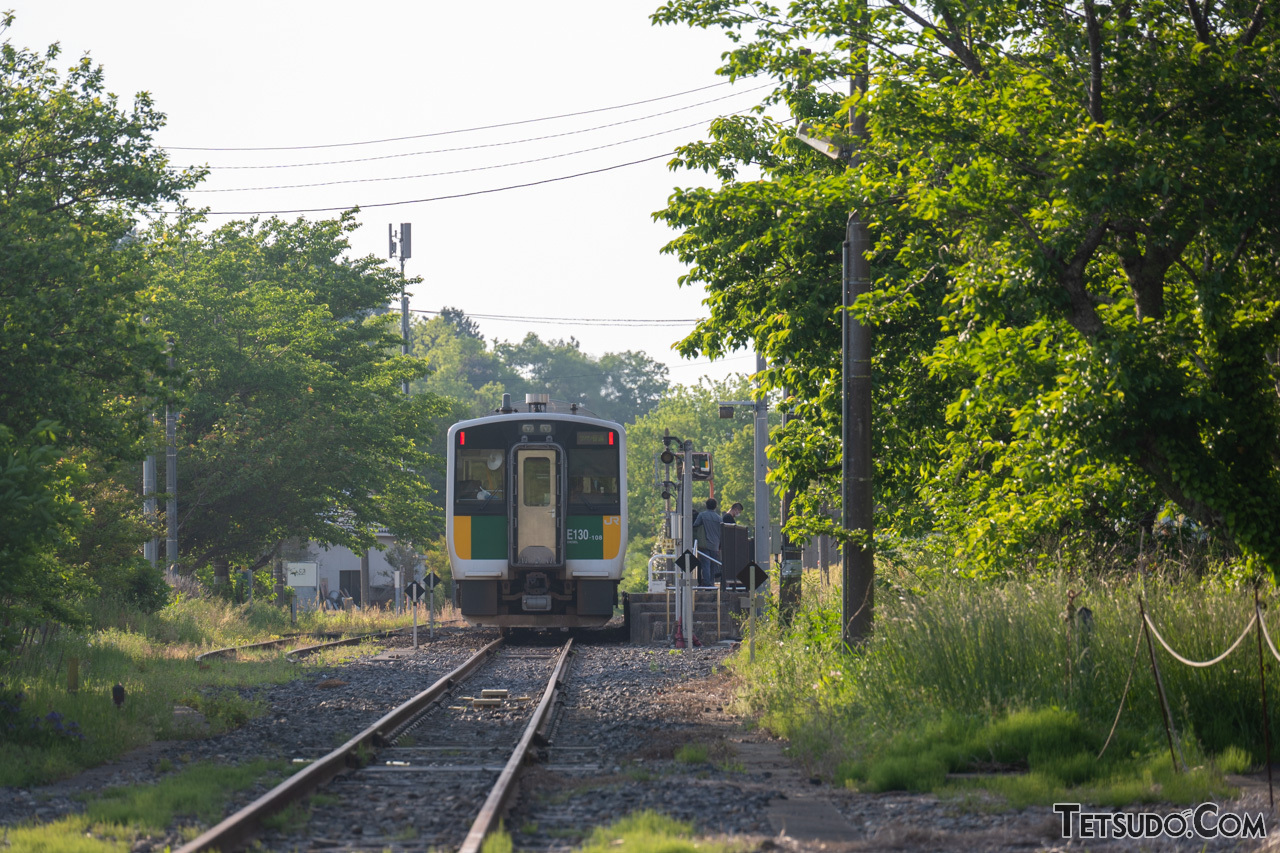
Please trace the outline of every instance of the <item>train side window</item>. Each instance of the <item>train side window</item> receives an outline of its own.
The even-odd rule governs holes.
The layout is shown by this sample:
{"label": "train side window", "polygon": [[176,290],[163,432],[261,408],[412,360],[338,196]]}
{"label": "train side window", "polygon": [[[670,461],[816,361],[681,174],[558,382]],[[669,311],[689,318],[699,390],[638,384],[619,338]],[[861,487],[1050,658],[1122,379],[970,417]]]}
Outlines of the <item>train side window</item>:
{"label": "train side window", "polygon": [[455,469],[455,499],[461,501],[487,501],[494,498],[502,498],[505,476],[505,454],[503,450],[495,448],[459,448],[457,462]]}

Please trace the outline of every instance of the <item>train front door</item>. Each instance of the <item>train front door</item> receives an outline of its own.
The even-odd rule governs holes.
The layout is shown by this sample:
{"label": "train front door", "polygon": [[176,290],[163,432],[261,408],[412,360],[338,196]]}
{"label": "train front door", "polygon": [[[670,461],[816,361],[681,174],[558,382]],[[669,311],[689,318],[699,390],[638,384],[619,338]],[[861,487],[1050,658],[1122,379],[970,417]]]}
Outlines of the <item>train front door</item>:
{"label": "train front door", "polygon": [[560,452],[556,447],[517,447],[515,451],[516,483],[513,547],[513,555],[518,565],[559,565],[562,561],[560,550],[560,529],[563,522],[560,506]]}

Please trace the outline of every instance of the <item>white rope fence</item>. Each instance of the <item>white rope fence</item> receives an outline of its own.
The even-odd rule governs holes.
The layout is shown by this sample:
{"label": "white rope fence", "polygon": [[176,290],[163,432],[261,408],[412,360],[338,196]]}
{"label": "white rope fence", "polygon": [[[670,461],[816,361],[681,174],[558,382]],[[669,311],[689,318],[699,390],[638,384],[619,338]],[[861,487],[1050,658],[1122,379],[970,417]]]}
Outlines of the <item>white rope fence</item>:
{"label": "white rope fence", "polygon": [[[1228,657],[1245,639],[1258,620],[1257,611],[1239,636],[1226,651],[1208,661],[1193,661],[1180,654],[1171,647],[1160,634],[1149,615],[1144,613],[1143,617],[1151,633],[1167,652],[1179,662],[1191,667],[1202,668],[1213,666]],[[1272,650],[1280,661],[1280,654],[1273,645]]]}
{"label": "white rope fence", "polygon": [[1280,654],[1267,629],[1265,624],[1265,620],[1261,616],[1260,609],[1255,604],[1255,616],[1259,621],[1261,627],[1261,631],[1266,643],[1274,657],[1280,662]]}

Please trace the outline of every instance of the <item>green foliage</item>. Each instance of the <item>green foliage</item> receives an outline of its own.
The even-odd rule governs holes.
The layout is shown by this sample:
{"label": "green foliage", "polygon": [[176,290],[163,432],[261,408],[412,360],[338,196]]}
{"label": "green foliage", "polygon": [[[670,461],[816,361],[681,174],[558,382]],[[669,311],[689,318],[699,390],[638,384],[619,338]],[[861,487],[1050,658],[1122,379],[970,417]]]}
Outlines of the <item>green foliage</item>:
{"label": "green foliage", "polygon": [[[1220,773],[1263,760],[1262,706],[1256,660],[1247,648],[1208,670],[1181,666],[1157,649],[1182,752],[1193,767],[1219,755],[1217,765],[1160,793],[1175,774],[1169,758],[1159,701],[1140,636],[1135,585],[1120,581],[1066,582],[1040,577],[1029,583],[976,584],[945,573],[911,577],[913,590],[896,583],[905,576],[884,565],[876,601],[880,612],[876,632],[865,648],[853,654],[843,650],[839,628],[839,590],[806,589],[805,604],[788,628],[771,619],[759,625],[754,665],[741,653],[732,662],[744,679],[738,698],[768,727],[791,741],[794,752],[817,771],[870,790],[939,790],[949,773],[1019,770],[1031,775],[1000,790],[1014,803],[1049,802],[1069,789],[1096,802],[1120,802],[1123,794],[1147,802],[1167,795],[1185,803],[1221,790]],[[1164,636],[1183,656],[1207,660],[1225,650],[1247,625],[1253,598],[1246,589],[1212,584],[1166,585],[1153,578],[1146,587],[1147,608]],[[1090,607],[1092,622],[1064,618],[1072,591],[1076,608]],[[1101,752],[1133,671],[1118,728],[1105,753]],[[1273,727],[1280,720],[1273,698],[1268,696]]]}
{"label": "green foliage", "polygon": [[611,825],[595,828],[582,848],[583,853],[604,853],[608,851],[623,851],[627,853],[690,853],[697,851],[716,853],[725,849],[722,845],[694,841],[694,832],[692,824],[675,820],[650,810],[645,810],[625,816]]}
{"label": "green foliage", "polygon": [[263,567],[281,541],[291,536],[360,549],[375,544],[374,531],[384,525],[406,539],[429,539],[440,522],[431,505],[425,475],[432,463],[426,448],[448,411],[434,395],[403,396],[399,385],[421,372],[415,360],[392,354],[397,342],[392,316],[374,316],[400,288],[400,278],[373,257],[352,260],[344,257],[355,221],[350,214],[324,222],[232,222],[205,236],[189,220],[152,234],[153,242],[177,247],[161,267],[152,293],[157,320],[174,339],[174,356],[189,376],[179,427],[184,482],[193,499],[183,517],[184,560],[194,566],[222,558]]}
{"label": "green foliage", "polygon": [[0,618],[18,624],[50,617],[75,622],[77,600],[92,593],[77,567],[64,564],[62,549],[73,548],[86,514],[79,505],[77,464],[62,461],[73,446],[115,455],[132,453],[147,427],[149,413],[169,388],[161,335],[145,322],[144,290],[150,251],[132,238],[138,212],[163,200],[174,201],[201,176],[171,171],[165,153],[151,144],[164,119],[144,92],[127,110],[105,88],[103,71],[84,56],[62,76],[56,69],[57,45],[40,54],[14,46],[6,37],[14,16],[5,13],[0,28],[6,35],[0,52],[0,310],[0,501]]}
{"label": "green foliage", "polygon": [[668,390],[666,366],[640,352],[607,353],[597,358],[581,351],[576,339],[544,341],[532,331],[518,342],[495,342],[490,349],[473,323],[458,309],[445,308],[440,315],[411,326],[411,352],[425,361],[428,374],[413,383],[412,389],[429,391],[459,402],[462,417],[475,417],[490,413],[500,404],[502,392],[511,393],[514,403],[522,405],[525,393],[544,393],[567,404],[576,403],[601,417],[625,424],[652,409]]}
{"label": "green foliage", "polygon": [[95,794],[86,806],[86,816],[94,823],[133,828],[141,833],[164,834],[178,816],[191,817],[208,824],[221,818],[231,797],[238,792],[254,786],[275,784],[290,768],[285,762],[256,759],[239,765],[193,764],[155,784],[128,788],[114,788]]}
{"label": "green foliage", "polygon": [[[707,283],[712,316],[681,344],[684,352],[715,354],[752,342],[770,356],[770,384],[797,388],[804,425],[779,442],[780,478],[813,489],[797,506],[813,529],[815,501],[828,497],[838,438],[837,255],[847,211],[859,211],[870,232],[873,290],[854,310],[874,331],[877,527],[899,534],[939,528],[956,536],[977,572],[1027,567],[1021,555],[1070,531],[1113,543],[1135,534],[1139,518],[1166,501],[1226,538],[1261,566],[1280,572],[1280,531],[1271,521],[1280,491],[1280,400],[1277,396],[1277,231],[1280,227],[1280,142],[1276,136],[1276,21],[1255,4],[1173,5],[1154,0],[1111,6],[1090,3],[1068,16],[1052,3],[983,0],[959,12],[933,4],[894,2],[860,13],[855,5],[670,0],[655,13],[654,22],[723,28],[735,42],[721,70],[730,77],[768,74],[779,81],[771,99],[824,135],[856,147],[856,168],[829,160],[797,142],[792,127],[760,114],[717,121],[710,142],[683,147],[673,165],[715,173],[719,188],[678,190],[659,217],[684,232],[667,249],[692,265],[686,281]],[[844,99],[838,85],[863,61],[872,42],[867,95]],[[854,142],[845,124],[850,108],[862,109],[870,135]],[[748,163],[764,180],[738,178]]]}
{"label": "green foliage", "polygon": [[[740,377],[720,383],[704,383],[697,386],[677,386],[649,413],[636,419],[627,429],[628,529],[633,542],[639,545],[628,550],[642,552],[647,560],[650,545],[659,534],[664,502],[655,479],[655,457],[663,448],[662,437],[666,431],[682,440],[692,441],[694,450],[713,452],[716,496],[726,509],[734,502],[741,502],[745,508],[737,523],[750,525],[754,514],[754,435],[752,421],[743,414],[731,419],[719,419],[717,400],[750,400],[751,390],[746,380]],[[708,495],[706,483],[694,483],[694,501],[698,506]],[[776,518],[776,502],[772,510]]]}
{"label": "green foliage", "polygon": [[[27,722],[60,713],[64,729],[74,720],[85,739],[64,736],[33,744],[0,737],[0,787],[44,784],[106,762],[157,739],[191,736],[198,733],[173,715],[173,706],[182,704],[197,708],[208,718],[209,728],[216,730],[238,725],[264,709],[248,691],[260,685],[298,679],[300,666],[307,671],[324,669],[358,654],[370,654],[370,645],[342,647],[340,651],[307,657],[301,663],[287,660],[283,648],[243,654],[236,660],[213,659],[198,668],[191,659],[205,651],[309,630],[355,634],[408,626],[411,616],[370,609],[351,614],[301,613],[297,625],[291,625],[287,609],[259,604],[235,606],[217,599],[180,598],[152,614],[109,600],[96,600],[88,610],[93,629],[84,632],[49,626],[47,630],[26,632],[23,654],[10,660],[0,673],[6,691],[24,694],[19,716]],[[71,656],[79,660],[80,691],[67,694],[67,667]],[[110,690],[117,682],[125,686],[126,698],[123,708],[114,707]]]}

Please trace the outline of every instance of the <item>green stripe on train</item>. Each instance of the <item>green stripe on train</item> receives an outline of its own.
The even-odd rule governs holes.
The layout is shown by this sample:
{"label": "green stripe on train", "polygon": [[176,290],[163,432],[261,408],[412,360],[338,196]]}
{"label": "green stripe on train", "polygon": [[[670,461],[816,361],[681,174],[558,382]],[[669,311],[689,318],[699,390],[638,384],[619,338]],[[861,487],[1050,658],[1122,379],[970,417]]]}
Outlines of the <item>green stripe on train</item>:
{"label": "green stripe on train", "polygon": [[508,559],[508,538],[507,517],[499,515],[491,516],[471,516],[471,559]]}

